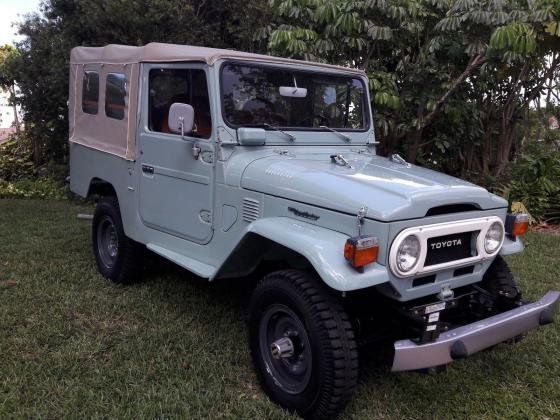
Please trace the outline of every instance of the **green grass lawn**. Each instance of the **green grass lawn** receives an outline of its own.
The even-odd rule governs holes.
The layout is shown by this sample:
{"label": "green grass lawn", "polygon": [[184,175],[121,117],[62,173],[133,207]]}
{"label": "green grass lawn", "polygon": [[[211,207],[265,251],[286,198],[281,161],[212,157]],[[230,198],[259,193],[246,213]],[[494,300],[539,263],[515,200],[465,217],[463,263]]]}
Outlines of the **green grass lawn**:
{"label": "green grass lawn", "polygon": [[[156,260],[142,283],[126,287],[111,284],[97,273],[90,247],[90,222],[76,220],[76,214],[92,209],[64,202],[0,200],[0,417],[175,417],[286,418],[290,416],[270,402],[260,390],[252,368],[246,339],[245,320],[249,291],[245,285],[230,281],[207,283],[167,263]],[[502,345],[451,365],[446,372],[435,375],[411,373],[391,374],[389,364],[380,365],[375,355],[361,354],[361,378],[353,400],[342,417],[439,418],[474,417],[560,418],[560,323],[553,325],[531,333],[518,345]],[[527,298],[536,299],[550,289],[560,289],[560,237],[533,234],[527,236],[528,248],[524,254],[509,259]]]}

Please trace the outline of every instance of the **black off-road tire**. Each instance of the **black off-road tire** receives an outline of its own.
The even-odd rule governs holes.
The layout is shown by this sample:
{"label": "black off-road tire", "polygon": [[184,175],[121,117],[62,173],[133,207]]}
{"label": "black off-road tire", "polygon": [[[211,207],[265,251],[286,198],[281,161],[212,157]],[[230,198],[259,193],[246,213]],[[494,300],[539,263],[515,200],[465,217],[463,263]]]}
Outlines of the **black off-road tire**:
{"label": "black off-road tire", "polygon": [[488,291],[492,297],[504,303],[514,303],[520,301],[521,297],[521,291],[517,285],[513,275],[506,262],[499,254],[494,260],[485,274],[481,283],[481,287]]}
{"label": "black off-road tire", "polygon": [[[124,231],[117,197],[111,196],[104,196],[99,199],[94,215],[92,226],[92,237],[93,251],[99,271],[102,275],[116,283],[123,284],[129,284],[139,280],[142,273],[143,255],[144,249],[140,244],[127,237]],[[108,235],[103,234],[107,229],[112,232],[109,236],[113,237],[117,247],[106,246],[104,238]]]}
{"label": "black off-road tire", "polygon": [[[509,310],[518,306],[524,303],[522,299],[522,294],[507,263],[499,254],[494,260],[485,274],[480,285],[484,289],[490,294],[495,301],[497,308],[501,311]],[[503,342],[509,344],[514,344],[522,341],[525,335],[521,334]]]}
{"label": "black off-road tire", "polygon": [[[342,306],[321,281],[306,273],[296,270],[283,270],[266,275],[256,288],[251,299],[249,314],[249,334],[252,357],[263,389],[270,398],[281,406],[306,418],[323,419],[335,417],[349,401],[357,382],[358,372],[358,354],[351,324],[347,315]],[[293,317],[293,325],[298,325],[294,340],[300,353],[284,359],[274,359],[270,352],[270,339],[276,340],[275,334],[281,335],[278,325]],[[299,367],[307,361],[304,377],[301,381],[299,376],[292,381],[291,370],[293,366]],[[284,370],[283,365],[291,366]],[[272,329],[269,324],[276,325]]]}

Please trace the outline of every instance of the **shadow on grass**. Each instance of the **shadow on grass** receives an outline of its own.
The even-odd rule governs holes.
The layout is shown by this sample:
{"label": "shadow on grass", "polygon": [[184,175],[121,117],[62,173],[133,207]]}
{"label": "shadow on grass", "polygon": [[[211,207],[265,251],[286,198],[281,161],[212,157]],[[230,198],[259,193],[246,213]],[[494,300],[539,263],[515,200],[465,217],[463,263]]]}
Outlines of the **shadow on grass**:
{"label": "shadow on grass", "polygon": [[[488,393],[494,400],[499,399],[504,385],[522,380],[518,375],[526,375],[526,369],[519,369],[518,363],[523,362],[523,354],[517,354],[516,346],[502,345],[473,356],[465,361],[457,362],[437,373],[414,372],[392,373],[393,343],[390,339],[376,344],[360,347],[360,379],[353,402],[346,412],[359,414],[363,410],[378,410],[373,417],[385,416],[388,411],[394,415],[413,416],[420,414],[437,413],[443,415],[453,404],[453,415],[467,415],[490,403],[481,401],[482,395]],[[226,308],[229,315],[234,317],[240,330],[244,331],[243,346],[248,352],[245,327],[246,311],[257,278],[246,278],[219,280],[212,282],[197,277],[158,256],[151,256],[151,263],[146,273],[143,287],[159,289],[151,298],[155,300],[160,299],[165,303],[177,302],[176,297],[194,293],[207,303],[196,308],[203,313],[201,319],[216,317],[213,312],[218,308]],[[488,412],[496,414],[513,411],[518,414],[531,412],[514,406],[505,408],[495,404]],[[212,342],[205,343],[204,347],[214,347],[220,345],[216,338],[208,337]],[[177,310],[180,314],[190,311],[193,307],[183,307],[179,302]],[[432,405],[440,405],[439,409],[431,411]],[[470,401],[464,406],[460,405],[463,400]],[[527,348],[521,348],[521,352],[527,352]]]}
{"label": "shadow on grass", "polygon": [[[184,296],[195,293],[205,301],[210,302],[216,307],[227,308],[232,311],[239,322],[245,324],[247,316],[247,310],[253,289],[262,276],[261,274],[245,277],[225,279],[219,279],[210,282],[206,279],[198,277],[168,260],[153,253],[149,253],[141,287],[153,288],[159,292],[152,295],[156,300],[156,296],[168,303],[177,303],[176,296]],[[368,375],[383,377],[391,374],[390,370],[393,356],[393,342],[390,338],[373,345],[367,345],[359,348],[360,363],[363,369],[368,371]],[[197,308],[209,313],[212,311],[212,306]],[[193,308],[178,308],[181,314]]]}

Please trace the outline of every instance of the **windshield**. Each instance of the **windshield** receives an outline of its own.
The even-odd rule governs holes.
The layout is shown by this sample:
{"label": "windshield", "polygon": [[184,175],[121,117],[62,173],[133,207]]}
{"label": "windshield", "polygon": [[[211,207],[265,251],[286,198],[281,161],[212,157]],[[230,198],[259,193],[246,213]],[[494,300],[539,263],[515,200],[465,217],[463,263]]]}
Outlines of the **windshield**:
{"label": "windshield", "polygon": [[348,76],[342,76],[267,67],[263,66],[231,63],[224,66],[222,72],[222,95],[224,118],[231,126],[260,126],[269,125],[282,128],[299,129],[319,129],[324,126],[336,129],[351,130],[365,130],[367,127],[365,85],[361,79]]}

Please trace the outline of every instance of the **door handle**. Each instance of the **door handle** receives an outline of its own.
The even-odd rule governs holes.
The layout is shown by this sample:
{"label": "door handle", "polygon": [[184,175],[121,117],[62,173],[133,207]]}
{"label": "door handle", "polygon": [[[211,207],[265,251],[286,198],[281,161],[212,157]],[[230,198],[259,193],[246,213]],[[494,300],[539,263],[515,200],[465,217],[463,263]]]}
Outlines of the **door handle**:
{"label": "door handle", "polygon": [[149,175],[153,175],[154,173],[154,167],[147,165],[142,164],[142,172]]}
{"label": "door handle", "polygon": [[195,160],[198,160],[199,156],[201,152],[201,149],[197,142],[195,142],[194,144],[193,142],[192,153]]}

